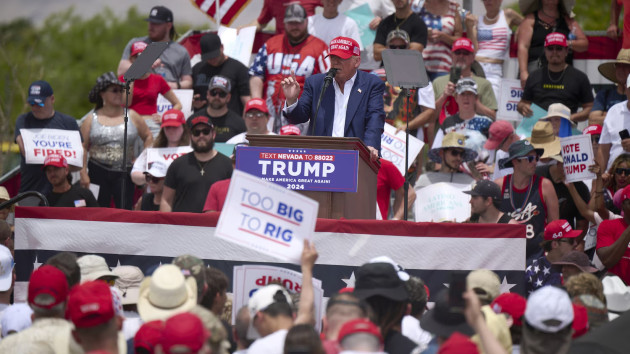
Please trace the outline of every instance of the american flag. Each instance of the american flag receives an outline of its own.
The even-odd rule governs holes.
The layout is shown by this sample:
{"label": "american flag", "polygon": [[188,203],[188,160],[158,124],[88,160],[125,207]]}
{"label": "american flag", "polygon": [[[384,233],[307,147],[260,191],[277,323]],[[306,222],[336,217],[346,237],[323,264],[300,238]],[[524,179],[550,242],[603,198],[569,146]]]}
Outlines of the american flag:
{"label": "american flag", "polygon": [[480,29],[478,32],[478,39],[480,50],[506,50],[510,33],[508,28],[500,27],[496,28],[488,29]]}
{"label": "american flag", "polygon": [[[219,13],[221,20],[221,24],[228,26],[232,24],[232,23],[243,9],[249,4],[250,0],[219,0]],[[217,1],[215,0],[194,0],[194,3],[200,10],[208,15],[216,21],[217,17],[216,5]]]}

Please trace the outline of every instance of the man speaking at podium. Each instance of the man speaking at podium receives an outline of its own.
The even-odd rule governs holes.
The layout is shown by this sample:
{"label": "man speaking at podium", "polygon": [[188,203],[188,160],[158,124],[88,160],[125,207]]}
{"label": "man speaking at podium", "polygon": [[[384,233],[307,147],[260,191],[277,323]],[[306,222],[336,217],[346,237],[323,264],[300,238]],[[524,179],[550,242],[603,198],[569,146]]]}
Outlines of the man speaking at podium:
{"label": "man speaking at podium", "polygon": [[[292,70],[291,75],[283,79],[282,84],[283,91],[286,98],[286,104],[283,112],[289,121],[294,124],[310,121],[307,134],[318,136],[347,137],[357,137],[363,140],[370,150],[372,161],[377,159],[380,148],[385,116],[383,102],[384,84],[377,76],[357,70],[360,64],[360,49],[358,44],[355,40],[345,37],[337,37],[331,41],[329,49],[331,65],[331,70],[327,74],[320,73],[307,78],[304,85],[304,89],[300,98],[300,87]],[[323,95],[318,112],[318,102],[323,91]],[[311,119],[316,115],[316,119]]]}

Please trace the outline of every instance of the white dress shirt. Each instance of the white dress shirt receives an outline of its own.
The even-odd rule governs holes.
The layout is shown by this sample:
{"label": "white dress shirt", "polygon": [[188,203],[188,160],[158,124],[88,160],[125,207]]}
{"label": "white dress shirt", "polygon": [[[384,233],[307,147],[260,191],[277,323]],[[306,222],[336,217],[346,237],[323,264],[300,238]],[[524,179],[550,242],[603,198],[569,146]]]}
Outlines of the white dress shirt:
{"label": "white dress shirt", "polygon": [[354,76],[348,80],[344,84],[344,92],[342,93],[337,81],[333,79],[333,86],[335,93],[335,97],[334,116],[332,134],[333,137],[344,137],[346,115],[349,98],[357,73],[355,72]]}

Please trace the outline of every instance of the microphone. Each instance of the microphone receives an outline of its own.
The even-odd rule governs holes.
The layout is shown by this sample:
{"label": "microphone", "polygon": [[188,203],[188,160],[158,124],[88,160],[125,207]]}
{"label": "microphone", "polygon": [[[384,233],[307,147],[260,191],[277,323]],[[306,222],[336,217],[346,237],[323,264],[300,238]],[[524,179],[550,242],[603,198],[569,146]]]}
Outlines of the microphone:
{"label": "microphone", "polygon": [[326,73],[319,97],[316,107],[315,114],[312,118],[311,135],[315,135],[315,131],[318,113],[320,106],[324,93],[328,87],[331,83],[336,74],[339,69],[335,68],[330,68],[328,72]]}

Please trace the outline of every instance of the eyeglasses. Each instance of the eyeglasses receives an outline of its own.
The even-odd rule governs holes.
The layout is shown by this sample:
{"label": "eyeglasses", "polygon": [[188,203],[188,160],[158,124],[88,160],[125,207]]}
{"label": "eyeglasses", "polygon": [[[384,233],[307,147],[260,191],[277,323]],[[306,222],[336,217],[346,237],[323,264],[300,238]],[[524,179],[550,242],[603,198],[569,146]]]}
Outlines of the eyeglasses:
{"label": "eyeglasses", "polygon": [[224,98],[227,96],[227,92],[218,89],[214,89],[209,92],[210,96],[219,96],[220,98]]}
{"label": "eyeglasses", "polygon": [[615,173],[621,175],[630,176],[630,168],[616,168],[615,171]]}
{"label": "eyeglasses", "polygon": [[406,49],[408,48],[407,45],[389,45],[388,48],[391,49]]}
{"label": "eyeglasses", "polygon": [[454,157],[458,157],[459,156],[464,157],[465,152],[464,150],[454,149],[449,149],[450,154]]}
{"label": "eyeglasses", "polygon": [[106,90],[106,92],[108,92],[118,94],[123,92],[123,88],[117,87],[114,88]]}
{"label": "eyeglasses", "polygon": [[521,160],[527,160],[527,162],[532,163],[534,161],[539,161],[540,157],[537,155],[527,155],[529,156],[519,157],[516,159]]}
{"label": "eyeglasses", "polygon": [[565,47],[557,45],[553,45],[545,47],[546,50],[551,51],[563,51]]}
{"label": "eyeglasses", "polygon": [[246,119],[247,118],[262,118],[266,117],[266,114],[262,112],[258,112],[254,113],[255,112],[249,112],[245,114]]}
{"label": "eyeglasses", "polygon": [[212,131],[213,130],[209,128],[206,128],[202,129],[193,129],[191,133],[194,137],[199,137],[201,134],[206,135],[210,135],[210,134]]}
{"label": "eyeglasses", "polygon": [[146,174],[145,177],[146,183],[148,183],[152,182],[156,184],[163,180],[164,178],[155,177],[148,174]]}

